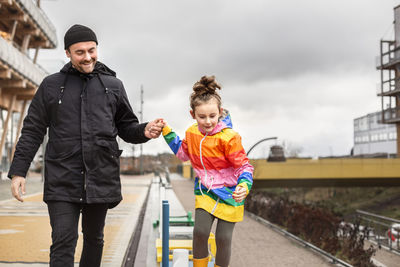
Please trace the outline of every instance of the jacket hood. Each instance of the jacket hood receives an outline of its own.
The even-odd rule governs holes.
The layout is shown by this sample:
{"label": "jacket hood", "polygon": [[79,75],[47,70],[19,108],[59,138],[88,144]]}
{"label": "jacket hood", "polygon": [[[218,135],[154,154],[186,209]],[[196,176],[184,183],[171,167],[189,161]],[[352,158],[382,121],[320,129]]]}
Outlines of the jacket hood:
{"label": "jacket hood", "polygon": [[[228,110],[224,109],[223,110],[222,115],[219,121],[212,131],[207,134],[210,135],[214,135],[220,132],[224,129],[228,128],[232,129],[232,122],[230,114]],[[199,127],[198,126],[199,131],[204,134],[206,134],[206,132]]]}
{"label": "jacket hood", "polygon": [[[96,73],[105,75],[116,76],[116,72],[112,70],[104,64],[98,61],[97,61],[95,65],[95,67],[92,73]],[[66,63],[60,71],[60,72],[65,73],[69,73],[80,72],[73,68],[73,67],[71,62]]]}
{"label": "jacket hood", "polygon": [[226,127],[224,128],[233,128],[232,122],[230,114],[228,110],[224,109],[223,112],[223,116],[222,114],[221,120],[224,124],[225,122]]}

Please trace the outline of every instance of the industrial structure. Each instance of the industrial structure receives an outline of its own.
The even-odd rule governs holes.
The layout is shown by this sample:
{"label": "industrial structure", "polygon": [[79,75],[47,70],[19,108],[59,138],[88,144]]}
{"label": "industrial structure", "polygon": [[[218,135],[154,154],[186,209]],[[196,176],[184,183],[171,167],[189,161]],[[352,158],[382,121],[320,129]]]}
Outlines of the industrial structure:
{"label": "industrial structure", "polygon": [[47,73],[37,63],[38,53],[40,49],[51,49],[57,47],[57,38],[55,28],[40,7],[40,0],[0,0],[0,121],[1,125],[0,138],[0,173],[6,171],[14,153],[16,141],[18,140],[22,124],[23,117],[29,102],[33,97],[39,85]]}
{"label": "industrial structure", "polygon": [[[394,40],[380,40],[380,55],[377,59],[377,68],[380,72],[381,82],[378,94],[381,98],[381,108],[382,112],[380,122],[390,124],[395,124],[397,129],[397,136],[400,136],[400,4],[394,8]],[[397,155],[400,156],[400,140],[397,138]]]}

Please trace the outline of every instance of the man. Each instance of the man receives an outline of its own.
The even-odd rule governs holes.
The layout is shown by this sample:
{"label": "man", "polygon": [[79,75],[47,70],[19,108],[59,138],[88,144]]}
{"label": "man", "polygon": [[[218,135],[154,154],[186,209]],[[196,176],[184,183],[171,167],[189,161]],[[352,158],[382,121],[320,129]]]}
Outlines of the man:
{"label": "man", "polygon": [[50,266],[73,266],[74,254],[78,236],[78,221],[82,212],[83,249],[79,266],[88,267],[100,266],[103,247],[103,232],[107,210],[116,206],[122,199],[119,172],[119,157],[121,153],[116,140],[117,135],[127,142],[134,143],[143,143],[160,135],[162,128],[162,120],[158,119],[148,123],[139,123],[129,103],[123,84],[107,66],[97,60],[97,37],[89,27],[74,24],[65,34],[64,39],[66,54],[70,61],[59,72],[45,78],[39,87],[30,105],[8,175],[12,179],[11,190],[14,197],[22,202],[20,190],[25,193],[25,177],[31,162],[39,147],[48,128],[49,139],[46,149],[45,164],[44,200],[47,204],[52,228],[52,244],[50,250]]}

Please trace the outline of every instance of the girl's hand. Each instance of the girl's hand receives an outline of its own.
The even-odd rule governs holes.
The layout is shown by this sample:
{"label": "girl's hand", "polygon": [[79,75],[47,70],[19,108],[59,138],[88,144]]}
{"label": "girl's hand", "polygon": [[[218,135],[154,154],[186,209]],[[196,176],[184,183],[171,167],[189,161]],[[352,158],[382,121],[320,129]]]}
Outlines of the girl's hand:
{"label": "girl's hand", "polygon": [[242,202],[245,198],[247,194],[247,192],[246,188],[245,188],[241,186],[237,186],[235,191],[233,192],[232,196],[235,201],[239,203],[240,202]]}

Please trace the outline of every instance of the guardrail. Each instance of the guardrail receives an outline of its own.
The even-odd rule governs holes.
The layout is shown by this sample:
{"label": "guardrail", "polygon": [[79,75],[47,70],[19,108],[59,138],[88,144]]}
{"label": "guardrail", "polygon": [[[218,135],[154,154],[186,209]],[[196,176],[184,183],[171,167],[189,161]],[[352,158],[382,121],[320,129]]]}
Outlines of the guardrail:
{"label": "guardrail", "polygon": [[393,107],[385,109],[382,111],[384,114],[384,120],[388,122],[393,121],[399,120],[400,118],[400,107]]}
{"label": "guardrail", "polygon": [[[357,216],[361,219],[361,223],[362,223],[371,230],[367,238],[368,240],[373,241],[377,243],[380,248],[382,246],[387,248],[392,251],[392,250],[400,252],[400,220],[398,220],[391,218],[375,214],[360,210],[356,210]],[[397,225],[399,227],[393,227]]]}
{"label": "guardrail", "polygon": [[16,0],[17,3],[24,9],[27,14],[29,14],[32,19],[36,22],[38,26],[48,38],[51,43],[52,43],[55,48],[58,44],[57,39],[56,30],[55,28],[45,13],[31,0]]}

